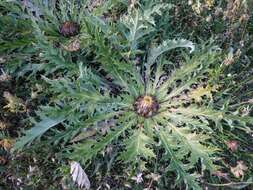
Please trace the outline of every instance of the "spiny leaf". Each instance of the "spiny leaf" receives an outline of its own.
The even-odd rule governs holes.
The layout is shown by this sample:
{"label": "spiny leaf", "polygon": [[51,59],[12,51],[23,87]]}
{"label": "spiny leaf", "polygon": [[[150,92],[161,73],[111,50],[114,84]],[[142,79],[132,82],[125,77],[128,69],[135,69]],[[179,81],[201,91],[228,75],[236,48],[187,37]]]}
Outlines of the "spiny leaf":
{"label": "spiny leaf", "polygon": [[138,49],[139,42],[141,38],[142,38],[154,30],[151,26],[149,28],[148,26],[143,18],[141,11],[137,10],[135,10],[129,15],[128,15],[122,19],[122,22],[128,30],[124,33],[130,46],[130,50],[133,51]]}
{"label": "spiny leaf", "polygon": [[[168,100],[172,97],[182,92],[182,90],[189,88],[192,83],[196,83],[200,79],[205,77],[204,73],[206,72],[206,71],[210,66],[211,65],[216,63],[218,59],[218,55],[221,54],[217,51],[208,51],[204,49],[197,53],[192,57],[185,56],[185,60],[179,68],[174,69],[168,79],[161,84],[157,89],[157,94],[158,98]],[[167,96],[168,88],[173,88],[173,91],[169,94],[171,95]],[[175,84],[179,79],[181,82],[180,87]]]}
{"label": "spiny leaf", "polygon": [[204,96],[208,96],[206,97],[212,100],[212,91],[215,89],[209,85],[205,87],[201,86],[196,89],[192,90],[189,95],[189,97],[193,99],[197,102],[201,102],[203,97]]}
{"label": "spiny leaf", "polygon": [[152,149],[147,146],[151,146],[154,143],[152,138],[148,137],[141,129],[138,130],[134,131],[134,133],[130,138],[125,141],[126,147],[126,151],[121,154],[119,158],[121,160],[128,162],[136,162],[138,161],[138,157],[142,157],[148,159],[155,157],[155,155]]}
{"label": "spiny leaf", "polygon": [[193,132],[187,127],[177,127],[170,123],[168,123],[168,130],[172,130],[171,136],[172,140],[174,137],[176,141],[177,142],[180,149],[181,149],[180,152],[184,152],[186,154],[190,153],[190,157],[188,159],[191,163],[193,167],[200,159],[202,162],[205,170],[206,168],[211,171],[215,169],[215,167],[212,163],[212,159],[211,155],[215,152],[215,149],[212,149],[201,144],[202,141],[202,143],[209,138],[207,135],[201,134],[197,134]]}
{"label": "spiny leaf", "polygon": [[19,139],[15,144],[14,148],[12,149],[15,150],[22,149],[25,145],[31,142],[38,137],[42,135],[48,130],[53,127],[59,124],[65,120],[66,118],[65,116],[61,116],[57,118],[44,117],[46,118],[44,118],[32,128],[31,129],[26,131],[24,136]]}
{"label": "spiny leaf", "polygon": [[[89,161],[101,151],[114,140],[115,140],[126,130],[132,126],[135,122],[134,120],[129,121],[128,118],[129,118],[133,117],[131,115],[133,114],[126,113],[126,118],[121,118],[119,121],[123,120],[122,126],[115,126],[113,130],[109,131],[107,135],[96,141],[96,140],[89,139],[84,141],[83,143],[79,143],[77,146],[73,146],[75,147],[74,152],[69,156],[74,160],[79,160],[84,164],[88,162],[86,161]],[[125,119],[127,118],[127,122]]]}
{"label": "spiny leaf", "polygon": [[155,20],[153,15],[156,14],[161,16],[162,14],[162,10],[168,10],[172,8],[172,5],[171,4],[163,3],[158,3],[160,4],[156,4],[148,9],[145,9],[143,14],[146,21],[152,24],[153,25],[155,25]]}
{"label": "spiny leaf", "polygon": [[150,53],[148,59],[148,65],[150,65],[154,63],[159,56],[167,51],[177,48],[181,47],[186,48],[190,48],[190,52],[192,52],[196,49],[195,48],[194,44],[190,41],[183,39],[174,40],[176,39],[172,40],[169,40],[163,41],[163,43],[157,47],[152,48],[150,51]]}
{"label": "spiny leaf", "polygon": [[[179,113],[184,115],[193,117],[196,116],[201,117],[201,120],[207,121],[207,119],[214,121],[216,125],[219,129],[222,129],[222,125],[221,120],[223,120],[227,122],[230,126],[232,128],[238,128],[238,129],[246,131],[248,133],[250,133],[252,130],[248,127],[245,125],[253,122],[253,118],[249,116],[244,116],[244,117],[234,114],[228,113],[223,110],[222,111],[213,109],[212,108],[201,106],[203,107],[192,106],[190,106],[186,108],[181,107],[177,109],[173,109],[174,114],[175,113]],[[243,126],[238,125],[234,126],[233,123],[235,121],[241,124]]]}
{"label": "spiny leaf", "polygon": [[160,139],[166,152],[165,156],[171,161],[169,166],[168,169],[177,173],[177,178],[176,183],[178,184],[182,182],[184,182],[186,186],[186,189],[199,190],[203,189],[198,185],[198,184],[196,181],[197,177],[193,174],[189,174],[191,173],[186,170],[190,169],[178,159],[176,155],[178,155],[176,153],[171,146],[171,138],[167,135],[168,133],[162,130],[158,132]]}

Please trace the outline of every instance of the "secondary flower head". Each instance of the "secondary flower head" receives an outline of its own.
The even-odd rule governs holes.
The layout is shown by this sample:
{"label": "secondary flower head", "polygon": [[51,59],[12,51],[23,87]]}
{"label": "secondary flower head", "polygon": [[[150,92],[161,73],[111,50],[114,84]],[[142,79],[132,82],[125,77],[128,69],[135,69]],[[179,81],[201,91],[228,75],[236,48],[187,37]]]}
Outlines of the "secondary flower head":
{"label": "secondary flower head", "polygon": [[70,37],[75,36],[80,32],[80,28],[79,24],[76,23],[71,21],[67,21],[65,22],[61,25],[59,30],[60,34],[66,37]]}

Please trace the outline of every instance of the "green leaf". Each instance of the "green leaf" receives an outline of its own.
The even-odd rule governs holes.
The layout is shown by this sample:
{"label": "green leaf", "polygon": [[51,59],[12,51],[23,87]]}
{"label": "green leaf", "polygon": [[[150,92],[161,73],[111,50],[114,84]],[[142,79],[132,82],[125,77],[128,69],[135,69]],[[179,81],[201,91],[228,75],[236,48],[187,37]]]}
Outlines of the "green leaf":
{"label": "green leaf", "polygon": [[162,10],[168,10],[172,8],[172,4],[161,3],[157,4],[159,3],[155,4],[153,4],[155,5],[149,8],[144,10],[143,16],[146,21],[150,23],[154,26],[155,25],[155,21],[154,16],[156,14],[161,16],[162,14]]}
{"label": "green leaf", "polygon": [[126,17],[122,21],[125,25],[128,28],[129,32],[126,36],[131,50],[133,51],[138,49],[139,42],[141,38],[142,38],[148,34],[153,31],[153,29],[150,25],[150,27],[143,22],[142,15],[140,11],[137,10],[130,15]]}
{"label": "green leaf", "polygon": [[61,116],[57,118],[52,118],[46,117],[44,118],[32,128],[29,130],[28,130],[25,132],[25,136],[21,137],[15,144],[13,150],[16,150],[21,149],[26,145],[42,135],[48,130],[53,127],[59,124],[65,120],[67,118],[63,116]]}
{"label": "green leaf", "polygon": [[[219,61],[219,57],[220,53],[216,50],[215,49],[211,51],[209,50],[203,49],[195,54],[193,57],[184,56],[185,60],[179,68],[174,69],[167,80],[165,81],[159,86],[156,85],[158,99],[160,99],[164,101],[168,101],[171,97],[175,96],[182,92],[182,90],[188,89],[192,83],[198,82],[198,80],[206,76],[203,74],[209,69],[210,65],[217,63]],[[179,79],[182,83],[178,86],[176,85],[176,81],[178,81]],[[172,92],[168,95],[168,88],[173,88]],[[161,75],[161,76],[165,74],[165,72],[164,71]]]}
{"label": "green leaf", "polygon": [[211,85],[209,85],[205,87],[201,86],[196,89],[193,89],[190,93],[189,97],[193,99],[197,102],[201,102],[203,97],[203,96],[207,96],[208,99],[212,100],[212,91],[216,90],[214,89],[216,88],[209,86]]}
{"label": "green leaf", "polygon": [[124,161],[127,162],[135,163],[138,162],[140,156],[141,157],[148,159],[155,157],[155,155],[152,149],[150,148],[154,142],[153,143],[153,139],[147,136],[143,131],[143,129],[139,129],[135,131],[134,131],[133,135],[123,143],[126,145],[125,151],[120,155],[119,159]]}
{"label": "green leaf", "polygon": [[191,174],[188,170],[190,169],[186,164],[182,163],[183,162],[179,160],[176,153],[171,145],[172,143],[173,145],[173,139],[170,138],[170,136],[168,136],[168,132],[164,131],[165,130],[160,130],[158,133],[161,141],[166,152],[164,156],[164,157],[168,157],[169,160],[170,158],[170,163],[168,167],[169,172],[170,171],[174,171],[177,175],[176,183],[177,185],[183,182],[186,186],[186,189],[199,190],[203,189],[198,185],[198,183],[196,182],[197,176],[193,174]]}
{"label": "green leaf", "polygon": [[179,40],[173,39],[175,40],[169,40],[163,41],[163,43],[157,47],[152,48],[150,51],[147,64],[150,65],[154,63],[158,57],[167,51],[177,48],[181,47],[186,48],[190,48],[190,52],[192,52],[196,49],[195,48],[194,44],[190,41],[183,39],[177,39]]}
{"label": "green leaf", "polygon": [[180,152],[181,152],[186,155],[190,153],[190,157],[188,159],[194,168],[195,163],[196,164],[200,159],[203,165],[203,169],[208,169],[209,171],[213,171],[215,170],[215,166],[213,165],[213,161],[211,156],[215,151],[216,150],[201,144],[211,137],[209,137],[203,134],[195,134],[197,133],[191,131],[188,127],[177,127],[174,125],[170,123],[168,123],[168,132],[171,131],[171,138],[176,140],[174,141],[178,143],[178,148],[180,148]]}
{"label": "green leaf", "polygon": [[[252,132],[252,130],[248,127],[245,125],[253,122],[253,118],[249,116],[245,116],[243,117],[238,115],[234,115],[226,112],[223,110],[217,110],[207,107],[201,106],[203,107],[192,106],[190,106],[186,108],[182,107],[173,110],[174,114],[175,113],[181,114],[186,116],[195,117],[197,116],[201,118],[203,121],[208,119],[214,121],[217,127],[221,130],[222,130],[222,120],[226,121],[230,126],[232,128],[237,128],[241,130],[243,130],[248,133]],[[237,124],[238,125],[232,126],[233,122],[237,122],[242,125],[241,126]]]}
{"label": "green leaf", "polygon": [[74,152],[70,154],[71,159],[75,160],[80,161],[84,164],[85,164],[93,158],[101,151],[113,141],[117,139],[124,131],[131,127],[135,124],[134,120],[129,121],[129,118],[133,117],[132,116],[132,114],[126,113],[122,115],[126,116],[118,120],[118,122],[123,121],[122,126],[118,126],[114,127],[114,129],[108,132],[108,133],[105,137],[97,138],[100,140],[96,140],[88,139],[83,142],[78,144],[74,146]]}

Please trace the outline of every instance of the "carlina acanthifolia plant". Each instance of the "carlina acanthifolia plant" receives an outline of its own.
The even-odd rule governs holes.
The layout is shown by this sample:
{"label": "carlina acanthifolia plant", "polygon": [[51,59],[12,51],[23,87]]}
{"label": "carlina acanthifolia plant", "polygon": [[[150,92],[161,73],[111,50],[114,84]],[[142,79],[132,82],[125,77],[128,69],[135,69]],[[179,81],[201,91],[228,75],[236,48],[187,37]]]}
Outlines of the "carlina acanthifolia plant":
{"label": "carlina acanthifolia plant", "polygon": [[[49,83],[53,96],[49,105],[43,106],[37,113],[39,118],[31,119],[35,126],[26,131],[24,136],[17,141],[14,149],[20,149],[39,137],[46,142],[64,147],[63,152],[68,159],[79,163],[83,166],[89,165],[96,158],[105,156],[105,148],[113,144],[112,148],[118,154],[115,163],[128,164],[130,170],[139,171],[149,170],[147,165],[157,160],[166,166],[162,177],[167,178],[169,173],[175,174],[175,185],[189,189],[202,189],[201,185],[204,172],[213,172],[219,168],[218,156],[219,148],[214,139],[216,134],[231,126],[242,131],[249,132],[247,124],[253,121],[251,117],[246,116],[242,117],[237,113],[233,113],[226,107],[215,103],[214,92],[219,90],[212,78],[211,71],[220,64],[221,53],[219,49],[211,46],[196,48],[192,42],[184,39],[164,40],[158,45],[152,47],[143,55],[141,66],[136,66],[132,58],[138,54],[140,45],[145,37],[154,30],[147,27],[144,19],[148,19],[151,25],[155,22],[151,13],[145,11],[143,15],[137,11],[125,24],[129,31],[124,34],[123,47],[130,51],[122,53],[124,59],[116,52],[111,51],[111,47],[103,41],[103,33],[107,26],[103,24],[103,31],[94,32],[94,43],[97,48],[95,52],[103,69],[107,72],[112,83],[110,84],[84,64],[79,64],[79,75],[75,77],[67,75],[53,80],[46,77],[42,77]],[[191,55],[183,54],[183,60],[177,65],[164,54],[176,48],[185,48],[190,49]],[[118,92],[112,93],[112,84],[116,86]],[[114,41],[110,45],[116,48],[119,43]],[[74,35],[74,31],[68,29],[67,32]],[[111,125],[105,125],[106,121]]]}
{"label": "carlina acanthifolia plant", "polygon": [[[73,72],[73,65],[69,63],[71,59],[71,55],[65,55],[69,52],[73,53],[79,51],[81,47],[81,26],[81,22],[84,18],[84,12],[80,12],[86,5],[84,0],[78,1],[53,1],[27,0],[25,1],[21,1],[1,2],[1,6],[6,7],[7,10],[11,10],[12,12],[3,16],[0,22],[5,26],[4,29],[12,28],[14,35],[6,35],[4,30],[1,31],[1,36],[7,36],[9,40],[5,40],[1,47],[5,52],[5,49],[9,51],[13,49],[13,57],[18,60],[19,64],[10,64],[11,71],[15,72],[19,71],[20,76],[25,74],[34,75],[38,72],[42,72],[46,75],[52,73],[58,72],[60,70],[69,70]],[[21,56],[17,55],[22,52]]]}
{"label": "carlina acanthifolia plant", "polygon": [[[210,48],[198,50],[190,57],[186,56],[180,67],[174,69],[167,78],[164,68],[172,63],[160,55],[166,50],[170,50],[179,47],[188,47],[194,50],[194,46],[189,40],[167,40],[160,45],[151,49],[147,59],[145,75],[132,64],[116,64],[110,75],[121,89],[115,97],[111,94],[108,86],[97,76],[81,64],[78,79],[61,78],[56,80],[45,79],[51,86],[52,91],[57,95],[51,105],[42,107],[38,113],[41,121],[35,123],[34,127],[24,133],[26,134],[15,144],[17,149],[21,148],[43,134],[47,137],[49,142],[65,144],[72,140],[72,144],[66,145],[67,154],[71,160],[77,161],[85,166],[111,144],[115,144],[118,151],[117,161],[131,164],[131,168],[146,169],[139,166],[151,161],[156,157],[156,149],[163,150],[162,160],[167,161],[166,172],[173,172],[177,174],[176,181],[177,185],[183,184],[190,189],[201,189],[197,165],[204,171],[215,171],[218,167],[215,163],[218,147],[209,139],[229,123],[238,122],[237,127],[244,130],[245,123],[252,122],[252,118],[235,115],[219,108],[212,104],[202,104],[202,96],[210,94],[208,77],[207,71],[214,65],[219,63],[220,50]],[[110,127],[102,132],[99,123],[109,120],[113,121]],[[90,130],[95,130],[92,136],[81,137]],[[62,125],[61,129],[51,128],[57,125]],[[44,133],[50,129],[51,133]],[[211,96],[206,97],[211,100]]]}

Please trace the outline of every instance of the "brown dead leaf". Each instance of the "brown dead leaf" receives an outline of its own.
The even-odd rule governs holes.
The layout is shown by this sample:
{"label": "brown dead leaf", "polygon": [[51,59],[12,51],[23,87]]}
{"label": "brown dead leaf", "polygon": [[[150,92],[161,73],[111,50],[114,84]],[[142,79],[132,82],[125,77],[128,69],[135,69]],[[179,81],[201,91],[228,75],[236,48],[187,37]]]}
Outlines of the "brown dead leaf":
{"label": "brown dead leaf", "polygon": [[3,107],[13,113],[21,112],[25,112],[26,111],[26,107],[22,100],[22,99],[19,98],[11,94],[10,92],[6,91],[3,94],[3,96],[7,102],[7,105]]}
{"label": "brown dead leaf", "polygon": [[75,39],[71,41],[67,44],[62,46],[66,51],[73,52],[78,51],[80,48],[80,40],[79,39]]}
{"label": "brown dead leaf", "polygon": [[0,120],[0,130],[5,130],[8,126],[5,122],[1,122]]}
{"label": "brown dead leaf", "polygon": [[237,161],[237,165],[234,167],[230,167],[231,173],[237,178],[243,177],[245,172],[246,170],[247,172],[248,167],[245,165],[243,161]]}
{"label": "brown dead leaf", "polygon": [[231,141],[226,142],[227,147],[233,152],[237,150],[239,145],[237,141],[233,140],[229,140]]}
{"label": "brown dead leaf", "polygon": [[4,139],[0,141],[0,145],[7,151],[10,150],[14,143],[14,141],[9,139]]}

